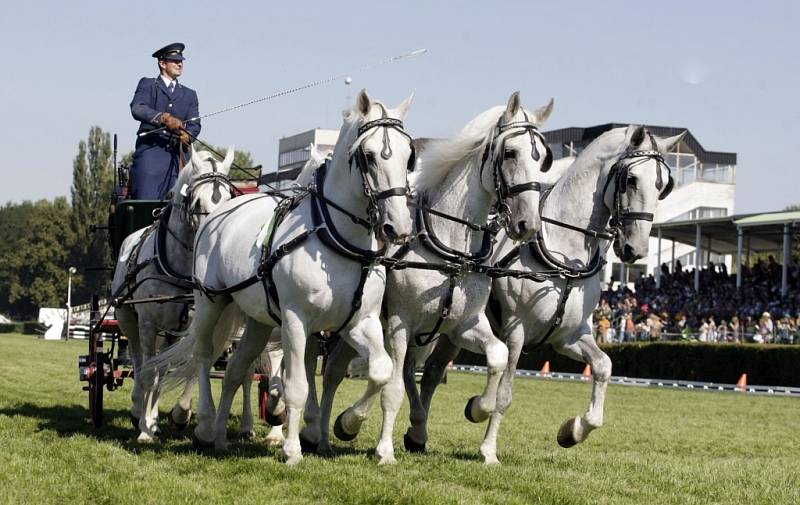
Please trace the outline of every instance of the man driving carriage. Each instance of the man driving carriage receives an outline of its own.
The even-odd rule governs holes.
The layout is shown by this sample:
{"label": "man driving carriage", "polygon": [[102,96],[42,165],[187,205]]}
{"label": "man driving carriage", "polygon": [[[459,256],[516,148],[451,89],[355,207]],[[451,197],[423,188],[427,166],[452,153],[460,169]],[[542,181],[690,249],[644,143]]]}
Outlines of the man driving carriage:
{"label": "man driving carriage", "polygon": [[131,198],[143,200],[163,200],[177,178],[182,156],[188,153],[188,147],[201,130],[200,120],[185,121],[199,116],[198,96],[194,90],[178,82],[178,77],[182,76],[185,44],[181,43],[172,43],[154,52],[152,56],[158,60],[159,76],[152,78],[144,77],[140,79],[130,105],[133,118],[141,122],[136,135],[156,129],[160,131],[137,137],[131,172]]}

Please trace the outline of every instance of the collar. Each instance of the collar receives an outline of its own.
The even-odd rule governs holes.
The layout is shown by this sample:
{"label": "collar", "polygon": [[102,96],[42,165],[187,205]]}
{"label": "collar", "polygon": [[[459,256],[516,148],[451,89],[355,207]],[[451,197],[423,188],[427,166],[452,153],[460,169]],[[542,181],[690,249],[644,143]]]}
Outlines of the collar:
{"label": "collar", "polygon": [[178,84],[178,80],[177,79],[171,80],[163,74],[159,74],[159,76],[167,88],[169,88],[169,85],[173,82],[175,82],[177,88]]}

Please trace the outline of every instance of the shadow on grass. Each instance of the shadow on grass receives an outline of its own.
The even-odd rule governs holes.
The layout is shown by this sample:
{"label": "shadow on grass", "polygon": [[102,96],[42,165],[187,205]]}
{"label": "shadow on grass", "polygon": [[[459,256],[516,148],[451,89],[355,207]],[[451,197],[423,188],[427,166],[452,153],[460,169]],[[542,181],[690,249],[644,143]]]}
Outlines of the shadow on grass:
{"label": "shadow on grass", "polygon": [[[223,451],[216,451],[212,448],[197,447],[193,442],[192,437],[194,423],[184,430],[180,431],[173,430],[163,418],[160,423],[162,430],[159,435],[159,442],[152,444],[140,444],[136,442],[136,435],[131,424],[128,410],[105,409],[103,413],[103,426],[95,429],[88,418],[88,410],[83,406],[78,405],[66,406],[43,406],[30,403],[25,403],[16,406],[0,408],[0,415],[34,419],[38,421],[38,431],[51,431],[64,438],[82,435],[103,442],[113,442],[132,453],[167,453],[179,455],[200,454],[209,458],[218,460],[232,457],[249,458],[275,457],[280,455],[281,447],[268,447],[263,439],[252,440],[242,439],[237,431],[228,431],[228,448]],[[374,454],[374,449],[360,450],[350,446],[333,445],[333,456],[306,455],[327,459],[349,456],[370,456]]]}

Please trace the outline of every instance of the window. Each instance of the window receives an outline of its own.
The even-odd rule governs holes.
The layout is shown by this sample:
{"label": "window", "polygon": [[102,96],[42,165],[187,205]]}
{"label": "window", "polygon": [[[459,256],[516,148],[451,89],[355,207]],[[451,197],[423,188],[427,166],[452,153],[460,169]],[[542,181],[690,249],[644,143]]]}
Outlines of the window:
{"label": "window", "polygon": [[285,167],[285,166],[293,164],[307,161],[309,158],[309,150],[306,148],[301,148],[279,154],[279,168]]}
{"label": "window", "polygon": [[676,221],[693,220],[728,216],[727,215],[727,208],[707,207],[698,207],[672,218],[668,221]]}

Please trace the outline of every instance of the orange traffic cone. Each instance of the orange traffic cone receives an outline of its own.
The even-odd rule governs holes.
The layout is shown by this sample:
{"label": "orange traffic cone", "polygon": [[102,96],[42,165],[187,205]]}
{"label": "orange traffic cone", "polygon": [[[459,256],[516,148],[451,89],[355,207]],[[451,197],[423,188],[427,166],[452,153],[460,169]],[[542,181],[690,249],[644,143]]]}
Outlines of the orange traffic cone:
{"label": "orange traffic cone", "polygon": [[747,390],[747,374],[743,373],[740,378],[736,385],[736,389],[740,391],[746,392]]}
{"label": "orange traffic cone", "polygon": [[590,365],[588,364],[587,363],[583,371],[582,376],[585,379],[591,379],[592,377],[592,370]]}
{"label": "orange traffic cone", "polygon": [[545,361],[545,362],[540,372],[541,375],[549,375],[550,373],[550,365],[549,361]]}

